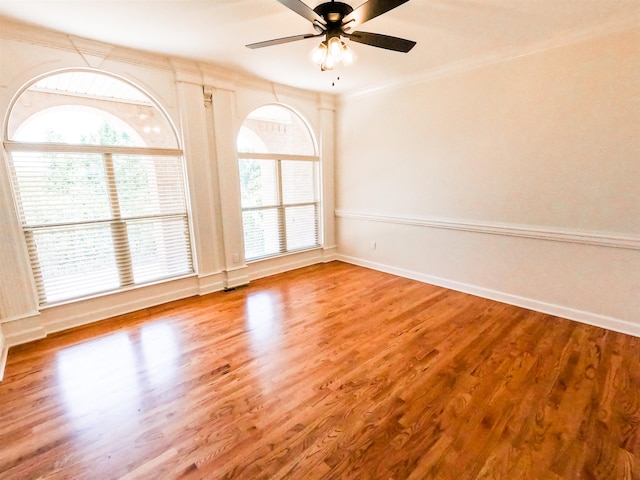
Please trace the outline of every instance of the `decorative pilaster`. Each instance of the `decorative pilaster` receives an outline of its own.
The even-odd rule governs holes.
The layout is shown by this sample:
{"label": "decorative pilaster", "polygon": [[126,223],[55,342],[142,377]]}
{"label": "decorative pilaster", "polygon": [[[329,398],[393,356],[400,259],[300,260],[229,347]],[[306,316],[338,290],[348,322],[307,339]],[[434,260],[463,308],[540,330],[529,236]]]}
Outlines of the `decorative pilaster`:
{"label": "decorative pilaster", "polygon": [[250,283],[244,256],[244,245],[240,187],[236,143],[236,135],[237,131],[234,121],[237,117],[235,106],[235,92],[230,90],[214,88],[212,100],[215,106],[210,117],[213,123],[213,136],[215,140],[215,159],[219,181],[218,186],[220,205],[220,216],[224,249],[223,254],[223,262],[226,275],[226,287],[234,287]]}
{"label": "decorative pilaster", "polygon": [[335,99],[331,96],[322,96],[320,108],[320,137],[319,141],[321,150],[322,168],[323,228],[325,250],[335,250],[336,243],[335,226],[335,171],[336,149],[335,134],[336,136],[335,118],[336,112]]}

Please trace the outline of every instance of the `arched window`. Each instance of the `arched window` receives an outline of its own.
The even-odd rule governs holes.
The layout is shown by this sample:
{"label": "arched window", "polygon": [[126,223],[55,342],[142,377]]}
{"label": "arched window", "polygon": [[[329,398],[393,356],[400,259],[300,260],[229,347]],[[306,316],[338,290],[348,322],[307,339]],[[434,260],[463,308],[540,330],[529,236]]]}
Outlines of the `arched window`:
{"label": "arched window", "polygon": [[252,260],[312,248],[319,246],[319,160],[312,135],[306,123],[295,113],[286,107],[275,105],[267,105],[254,110],[245,120],[238,135],[237,144],[239,155],[239,166],[245,250],[245,259]]}
{"label": "arched window", "polygon": [[150,97],[129,83],[111,76],[91,71],[68,71],[50,75],[33,83],[21,93],[12,106],[5,132],[5,141],[15,200],[27,245],[40,303],[44,305],[189,274],[193,271],[184,181],[182,154],[175,132],[166,115]]}

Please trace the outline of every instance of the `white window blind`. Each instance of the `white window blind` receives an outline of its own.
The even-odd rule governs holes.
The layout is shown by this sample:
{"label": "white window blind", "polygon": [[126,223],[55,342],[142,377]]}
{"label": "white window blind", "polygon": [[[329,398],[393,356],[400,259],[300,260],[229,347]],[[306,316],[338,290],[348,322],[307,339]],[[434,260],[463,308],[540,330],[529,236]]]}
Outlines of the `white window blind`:
{"label": "white window blind", "polygon": [[11,151],[12,146],[8,145],[16,199],[41,303],[46,304],[186,274],[193,271],[181,157],[173,155],[113,154],[79,153],[80,147],[67,147],[68,152]]}
{"label": "white window blind", "polygon": [[[25,100],[15,103],[24,110],[10,119],[10,140],[5,141],[15,201],[25,237],[40,303],[45,305],[190,274],[193,270],[182,156],[176,145],[175,135],[163,115],[145,95],[120,80],[92,72],[66,72],[38,82],[22,94]],[[62,106],[39,110],[34,106],[56,102]],[[157,126],[147,128],[145,121]]]}
{"label": "white window blind", "polygon": [[254,111],[245,121],[238,139],[240,180],[245,250],[245,257],[248,261],[320,246],[319,225],[320,212],[319,189],[319,159],[315,154],[314,143],[308,128],[296,114],[282,106],[266,106]]}

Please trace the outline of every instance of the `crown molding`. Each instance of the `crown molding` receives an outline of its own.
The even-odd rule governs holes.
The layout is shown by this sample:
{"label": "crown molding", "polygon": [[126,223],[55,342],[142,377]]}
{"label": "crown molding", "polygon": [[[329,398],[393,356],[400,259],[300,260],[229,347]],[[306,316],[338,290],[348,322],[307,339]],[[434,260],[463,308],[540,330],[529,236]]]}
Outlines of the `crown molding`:
{"label": "crown molding", "polygon": [[0,16],[0,38],[76,53],[83,57],[88,66],[99,64],[100,66],[105,61],[117,61],[159,69],[172,70],[169,57],[152,53],[92,40],[17,21]]}
{"label": "crown molding", "polygon": [[585,42],[592,39],[638,28],[637,18],[621,17],[594,27],[570,31],[564,35],[528,44],[497,49],[484,54],[464,59],[433,68],[414,75],[407,76],[401,80],[379,84],[367,89],[344,93],[338,97],[342,100],[363,97],[429,82],[442,78],[465,73],[485,67],[510,61],[522,57],[530,56],[543,52]]}
{"label": "crown molding", "polygon": [[279,84],[254,76],[212,63],[193,60],[187,58],[163,55],[129,48],[83,38],[28,24],[0,16],[0,38],[75,53],[81,56],[85,63],[92,68],[100,68],[108,61],[114,61],[154,68],[175,73],[175,81],[179,82],[213,86],[218,89],[234,91],[241,87],[272,93],[276,98],[280,96],[290,98],[316,101],[335,106],[337,95],[322,93]]}

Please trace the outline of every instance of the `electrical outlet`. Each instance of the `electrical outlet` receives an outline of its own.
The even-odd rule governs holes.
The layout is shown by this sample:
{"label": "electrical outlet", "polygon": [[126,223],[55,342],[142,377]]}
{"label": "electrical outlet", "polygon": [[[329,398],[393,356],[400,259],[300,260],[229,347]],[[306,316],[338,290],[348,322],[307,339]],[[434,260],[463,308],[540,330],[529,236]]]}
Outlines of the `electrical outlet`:
{"label": "electrical outlet", "polygon": [[240,262],[240,258],[238,253],[234,253],[232,257],[234,263],[238,263]]}
{"label": "electrical outlet", "polygon": [[376,241],[371,241],[371,248],[372,250],[376,250],[377,246],[377,245]]}

